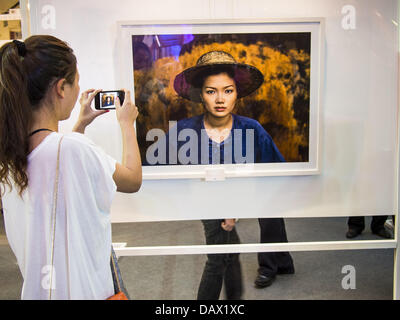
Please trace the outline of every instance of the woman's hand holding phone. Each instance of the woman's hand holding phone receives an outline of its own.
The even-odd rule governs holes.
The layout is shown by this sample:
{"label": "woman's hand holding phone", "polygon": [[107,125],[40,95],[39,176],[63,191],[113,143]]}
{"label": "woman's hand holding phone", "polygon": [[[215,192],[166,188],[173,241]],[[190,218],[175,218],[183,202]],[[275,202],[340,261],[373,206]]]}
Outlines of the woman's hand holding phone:
{"label": "woman's hand holding phone", "polygon": [[133,104],[131,100],[130,91],[126,90],[122,90],[125,92],[125,96],[124,101],[122,106],[120,105],[120,101],[118,97],[116,97],[116,104],[115,102],[116,109],[116,113],[117,119],[121,126],[127,124],[125,125],[133,126],[134,123],[139,113],[138,112],[138,108]]}
{"label": "woman's hand holding phone", "polygon": [[78,120],[73,129],[73,131],[77,132],[84,133],[85,129],[94,119],[103,114],[108,112],[108,110],[94,110],[90,107],[93,100],[97,93],[101,92],[101,89],[90,89],[83,92],[79,101],[81,105],[80,113]]}

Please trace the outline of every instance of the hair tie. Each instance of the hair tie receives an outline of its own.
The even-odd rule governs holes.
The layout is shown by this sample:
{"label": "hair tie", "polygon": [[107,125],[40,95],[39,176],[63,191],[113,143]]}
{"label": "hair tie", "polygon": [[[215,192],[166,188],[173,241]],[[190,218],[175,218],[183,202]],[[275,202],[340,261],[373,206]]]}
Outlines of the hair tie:
{"label": "hair tie", "polygon": [[18,52],[18,54],[22,57],[24,57],[26,53],[27,50],[26,49],[25,43],[17,40],[13,40],[13,43],[17,46]]}

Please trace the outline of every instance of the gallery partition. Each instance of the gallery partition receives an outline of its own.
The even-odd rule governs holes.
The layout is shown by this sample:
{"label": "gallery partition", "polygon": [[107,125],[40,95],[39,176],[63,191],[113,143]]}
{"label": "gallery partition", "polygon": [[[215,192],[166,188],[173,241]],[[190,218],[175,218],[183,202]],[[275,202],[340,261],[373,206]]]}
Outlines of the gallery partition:
{"label": "gallery partition", "polygon": [[[77,56],[81,88],[130,89],[141,114],[136,124],[143,165],[143,184],[139,193],[132,195],[117,193],[113,203],[111,217],[113,223],[213,219],[234,218],[287,218],[397,215],[399,194],[399,0],[350,1],[286,0],[277,2],[272,0],[148,1],[77,1],[25,0],[20,3],[29,10],[30,34],[52,34],[68,42]],[[185,92],[174,80],[184,71],[195,66],[200,56],[211,51],[228,51],[236,63],[258,69],[263,76],[263,81],[255,92],[238,100],[235,111],[238,115],[256,120],[276,144],[285,161],[206,163],[187,156],[187,151],[172,153],[171,143],[155,145],[165,138],[170,139],[177,121],[202,115],[201,103],[181,99]],[[398,223],[395,224],[395,238],[390,240],[301,242],[266,244],[161,246],[153,247],[118,247],[115,252],[120,256],[197,254],[231,252],[395,249],[394,274],[394,299],[400,299],[398,239]],[[120,161],[122,148],[120,130],[114,112],[109,112],[88,127],[86,134],[109,154]],[[80,111],[76,107],[70,119],[61,124],[61,131],[70,132]],[[182,140],[190,141],[190,132]],[[162,145],[167,153],[162,156]]]}

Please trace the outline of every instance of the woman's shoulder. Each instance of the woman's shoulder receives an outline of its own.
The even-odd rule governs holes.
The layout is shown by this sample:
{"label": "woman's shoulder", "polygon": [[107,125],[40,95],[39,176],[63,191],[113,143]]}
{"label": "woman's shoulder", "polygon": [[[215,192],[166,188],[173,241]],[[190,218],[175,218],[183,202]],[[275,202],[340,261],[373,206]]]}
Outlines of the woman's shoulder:
{"label": "woman's shoulder", "polygon": [[115,167],[115,161],[112,157],[108,156],[101,146],[97,145],[89,138],[83,134],[74,132],[66,134],[63,135],[63,140],[61,144],[61,148],[62,158],[67,159],[72,162],[83,163],[89,163],[92,165],[99,163],[106,166]]}
{"label": "woman's shoulder", "polygon": [[80,158],[84,158],[92,154],[99,153],[100,147],[95,144],[92,140],[83,134],[75,132],[70,132],[72,133],[63,134],[63,139],[61,145],[61,151],[64,155],[67,154],[71,157]]}
{"label": "woman's shoulder", "polygon": [[92,140],[87,137],[83,134],[75,132],[71,132],[71,133],[64,134],[62,135],[63,139],[62,143],[62,147],[66,148],[70,148],[74,149],[79,148],[89,148],[93,146],[94,146],[94,144]]}
{"label": "woman's shoulder", "polygon": [[272,137],[270,135],[258,121],[254,119],[243,116],[238,115],[234,115],[234,129],[252,129],[255,131],[255,135],[259,140],[260,141],[272,141]]}

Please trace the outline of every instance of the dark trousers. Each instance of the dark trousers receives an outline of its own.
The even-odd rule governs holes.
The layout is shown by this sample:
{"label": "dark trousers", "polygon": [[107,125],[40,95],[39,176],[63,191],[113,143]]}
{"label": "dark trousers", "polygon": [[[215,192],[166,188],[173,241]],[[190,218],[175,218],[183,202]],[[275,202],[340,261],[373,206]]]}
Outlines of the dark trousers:
{"label": "dark trousers", "polygon": [[[349,217],[348,221],[348,225],[349,229],[353,229],[359,232],[363,231],[365,227],[365,220],[364,216],[357,216],[355,217]],[[384,224],[387,218],[387,216],[374,216],[372,217],[371,226],[371,230],[373,233],[377,233],[380,229],[384,228]]]}
{"label": "dark trousers", "polygon": [[[258,252],[258,262],[259,266],[258,273],[264,275],[269,276],[273,276],[279,273],[286,273],[294,270],[293,260],[289,252]],[[285,227],[284,218],[259,218],[260,232],[260,242],[265,243],[288,242]]]}
{"label": "dark trousers", "polygon": [[[242,276],[238,253],[232,254],[208,254],[198,291],[197,300],[218,300],[223,284],[225,285],[226,298],[230,300],[237,300],[241,299],[243,289],[242,284]],[[239,244],[240,240],[235,227],[230,233],[221,227],[222,220],[202,220],[207,245],[224,244]]]}

